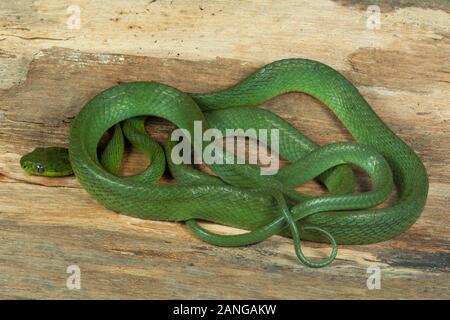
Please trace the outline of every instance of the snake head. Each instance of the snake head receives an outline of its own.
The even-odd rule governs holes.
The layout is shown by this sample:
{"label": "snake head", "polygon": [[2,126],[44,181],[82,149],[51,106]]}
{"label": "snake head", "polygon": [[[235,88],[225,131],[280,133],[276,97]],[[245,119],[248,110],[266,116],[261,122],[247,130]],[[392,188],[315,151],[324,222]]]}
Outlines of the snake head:
{"label": "snake head", "polygon": [[24,171],[32,175],[52,177],[66,176],[73,174],[72,168],[70,163],[68,151],[66,148],[56,147],[49,147],[47,148],[37,148],[25,155],[20,160],[20,165]]}

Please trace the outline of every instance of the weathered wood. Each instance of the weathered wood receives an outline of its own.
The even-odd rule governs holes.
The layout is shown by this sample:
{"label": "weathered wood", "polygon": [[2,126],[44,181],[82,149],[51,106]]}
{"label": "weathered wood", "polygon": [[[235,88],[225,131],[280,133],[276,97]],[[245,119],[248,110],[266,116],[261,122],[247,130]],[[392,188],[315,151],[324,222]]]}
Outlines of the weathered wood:
{"label": "weathered wood", "polygon": [[[104,8],[96,1],[79,1],[82,8],[82,30],[65,29],[67,3],[63,1],[34,2],[30,7],[27,1],[1,1],[0,29],[0,150],[0,298],[363,298],[450,298],[450,244],[448,207],[450,203],[449,119],[450,75],[449,7],[437,0],[432,11],[414,7],[398,8],[382,4],[382,26],[380,30],[367,30],[365,23],[365,3],[350,7],[344,2],[319,1],[305,4],[294,2],[259,2],[260,6],[213,1],[186,5],[180,1],[164,2],[135,1],[132,8],[124,8],[118,2]],[[430,193],[426,209],[417,223],[409,230],[393,240],[366,246],[340,246],[338,259],[329,267],[316,271],[297,263],[290,239],[276,236],[259,244],[243,248],[219,248],[200,242],[181,224],[138,220],[111,212],[95,202],[73,178],[49,179],[29,176],[21,171],[18,163],[20,156],[37,146],[66,145],[70,123],[85,102],[101,91],[120,82],[140,80],[161,81],[186,91],[214,91],[235,83],[263,64],[279,58],[295,56],[318,59],[338,69],[354,83],[384,121],[422,156],[430,177]],[[344,128],[326,108],[309,96],[290,94],[266,102],[263,106],[288,120],[319,143],[351,139]],[[81,267],[82,290],[68,290],[66,268],[73,263]],[[368,290],[366,284],[369,266],[381,267],[381,290]],[[171,126],[160,120],[152,120],[148,129],[160,140]],[[307,243],[305,253],[312,257],[320,257],[328,252],[327,246]],[[125,174],[142,168],[142,156],[134,153],[127,160]],[[230,228],[210,226],[220,232],[236,232]],[[316,185],[310,184],[302,190],[318,192]]]}

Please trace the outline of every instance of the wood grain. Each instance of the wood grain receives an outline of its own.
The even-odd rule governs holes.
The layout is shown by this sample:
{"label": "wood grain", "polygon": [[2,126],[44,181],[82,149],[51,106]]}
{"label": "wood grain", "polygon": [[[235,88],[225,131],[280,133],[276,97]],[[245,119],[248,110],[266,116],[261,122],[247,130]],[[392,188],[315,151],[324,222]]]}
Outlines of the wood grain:
{"label": "wood grain", "polygon": [[[77,31],[65,29],[67,1],[2,1],[0,7],[0,161],[0,298],[248,298],[311,299],[328,298],[421,298],[450,299],[450,221],[448,211],[450,200],[450,107],[450,74],[449,7],[437,0],[431,9],[383,4],[381,30],[368,30],[365,25],[365,2],[353,5],[344,2],[318,1],[313,3],[262,1],[257,6],[249,1],[230,4],[224,1],[192,2],[189,6],[181,1],[135,1],[132,7],[119,0],[106,7],[97,1],[78,1],[82,9],[82,29]],[[20,156],[37,146],[65,146],[71,121],[83,105],[97,93],[120,82],[143,80],[161,81],[186,91],[213,91],[232,85],[265,63],[281,58],[297,56],[320,60],[336,68],[353,82],[383,120],[421,156],[430,176],[430,194],[425,210],[414,227],[393,240],[366,246],[340,246],[338,258],[329,268],[314,270],[298,264],[290,240],[277,236],[254,246],[233,249],[210,246],[194,238],[182,224],[140,220],[116,214],[102,207],[85,192],[74,178],[48,179],[28,176],[21,171],[18,163]],[[310,97],[300,94],[290,94],[267,101],[262,107],[277,113],[319,143],[351,139],[345,129],[325,107]],[[81,267],[81,290],[66,289],[66,267],[75,264]],[[369,290],[366,285],[369,266],[381,267],[381,290]],[[149,131],[160,140],[168,133],[170,125],[154,118],[149,124]],[[127,159],[124,173],[134,172],[143,166],[143,156],[133,153]],[[328,252],[327,246],[307,243],[305,251],[310,257],[321,257]],[[210,226],[220,232],[237,232],[230,228]],[[316,185],[309,184],[302,190],[318,192]]]}

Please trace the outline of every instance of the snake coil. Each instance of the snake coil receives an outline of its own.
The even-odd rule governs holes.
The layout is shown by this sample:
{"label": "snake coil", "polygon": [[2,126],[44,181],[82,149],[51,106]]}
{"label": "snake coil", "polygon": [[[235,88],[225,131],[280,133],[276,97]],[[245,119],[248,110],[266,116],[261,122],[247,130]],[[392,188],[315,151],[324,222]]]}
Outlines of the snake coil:
{"label": "snake coil", "polygon": [[[365,244],[387,240],[402,233],[417,220],[425,204],[428,191],[428,178],[423,164],[411,148],[390,130],[376,114],[354,86],[337,71],[319,62],[301,59],[288,59],[274,62],[263,67],[241,82],[223,91],[211,93],[184,93],[170,86],[153,82],[141,82],[125,83],[102,92],[86,104],[75,118],[70,131],[69,154],[73,170],[81,185],[98,201],[112,210],[138,218],[184,222],[200,239],[219,246],[236,246],[256,243],[276,233],[293,236],[297,257],[310,267],[321,267],[330,263],[337,255],[336,244]],[[279,154],[291,163],[272,176],[262,176],[256,166],[247,164],[215,164],[207,165],[217,176],[208,175],[188,165],[174,163],[170,157],[176,142],[167,141],[163,148],[146,133],[144,123],[146,115],[164,118],[194,136],[194,122],[201,121],[204,131],[214,127],[224,134],[228,128],[279,130]],[[284,120],[269,111],[254,107],[269,99],[288,92],[303,92],[317,99],[330,108],[357,142],[339,142],[319,147]],[[124,146],[124,136],[136,147],[146,154],[151,163],[144,171],[134,176],[118,177]],[[332,254],[325,261],[315,262],[305,257],[300,248],[300,239],[332,243]],[[225,235],[215,234],[198,225],[198,219],[251,230],[240,235]],[[370,191],[355,193],[355,178],[350,165],[359,166],[370,176],[372,187]],[[294,188],[312,179],[317,179],[325,185],[329,193],[317,196],[301,194]],[[96,155],[98,144],[105,131],[113,128],[112,137],[101,156]],[[394,183],[398,190],[398,199],[388,207],[374,208],[385,201],[391,193]],[[165,169],[166,163],[177,183],[157,184]]]}

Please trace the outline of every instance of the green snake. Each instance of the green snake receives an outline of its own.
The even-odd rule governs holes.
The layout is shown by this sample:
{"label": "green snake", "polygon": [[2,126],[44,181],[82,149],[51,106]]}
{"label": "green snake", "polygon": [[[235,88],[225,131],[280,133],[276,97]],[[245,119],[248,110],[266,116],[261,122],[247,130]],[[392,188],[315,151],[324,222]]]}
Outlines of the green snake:
{"label": "green snake", "polygon": [[[366,244],[387,240],[402,233],[417,220],[424,207],[428,191],[428,177],[423,164],[411,148],[390,130],[376,114],[354,86],[339,72],[319,62],[305,59],[285,59],[268,64],[237,84],[223,91],[211,93],[185,93],[167,85],[154,82],[138,82],[124,83],[101,92],[86,104],[75,118],[71,126],[68,150],[56,147],[38,148],[21,158],[21,166],[26,172],[37,175],[52,176],[75,174],[83,188],[102,204],[111,210],[138,218],[171,221],[184,221],[199,239],[219,246],[238,246],[254,244],[276,234],[280,234],[293,237],[296,254],[301,261],[311,267],[321,267],[330,263],[336,256],[336,244]],[[216,175],[210,175],[187,164],[175,164],[170,157],[177,142],[169,140],[162,146],[147,134],[144,121],[147,116],[164,118],[194,136],[194,121],[202,121],[203,131],[214,127],[225,134],[228,128],[278,129],[279,135],[279,154],[290,163],[274,175],[262,175],[255,164],[213,164],[207,165]],[[302,92],[314,97],[331,109],[357,142],[341,142],[318,146],[283,119],[265,109],[254,108],[269,99],[289,92]],[[120,176],[119,171],[126,139],[150,159],[150,165],[140,173],[133,176]],[[333,246],[332,254],[323,261],[313,261],[305,256],[301,250],[300,239],[321,242],[331,242]],[[206,221],[250,230],[238,235],[215,234],[201,226],[197,221]],[[315,196],[299,193],[295,188],[314,178],[327,187],[328,194]],[[371,190],[363,192],[355,192],[355,177],[351,165],[364,169],[371,179]],[[375,208],[391,195],[394,183],[398,191],[398,199],[387,207]],[[176,183],[158,183],[167,166]],[[109,129],[109,141],[99,153],[99,142]],[[231,156],[225,152],[220,156],[224,158]],[[208,144],[202,141],[202,149]]]}

